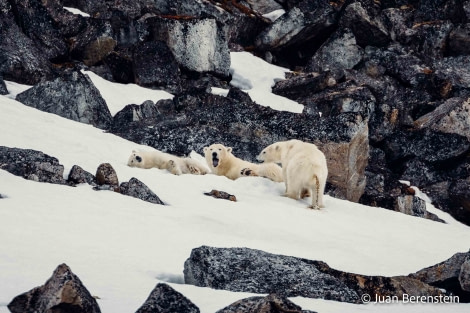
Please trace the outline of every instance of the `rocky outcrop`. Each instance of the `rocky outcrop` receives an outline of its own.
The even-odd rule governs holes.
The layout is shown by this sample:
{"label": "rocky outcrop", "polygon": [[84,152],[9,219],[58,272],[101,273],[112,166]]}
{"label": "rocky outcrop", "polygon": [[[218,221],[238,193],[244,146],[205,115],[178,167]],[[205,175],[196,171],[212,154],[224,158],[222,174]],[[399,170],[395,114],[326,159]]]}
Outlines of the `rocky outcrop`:
{"label": "rocky outcrop", "polygon": [[156,312],[165,313],[181,312],[194,313],[198,313],[200,312],[199,308],[183,295],[172,288],[169,285],[160,283],[153,290],[145,302],[135,313],[152,313]]}
{"label": "rocky outcrop", "polygon": [[130,196],[145,201],[156,204],[164,204],[163,202],[149,187],[139,180],[135,178],[130,178],[129,182],[125,182],[121,183],[120,188],[120,193],[124,195]]}
{"label": "rocky outcrop", "polygon": [[9,92],[4,81],[2,76],[0,74],[0,95],[7,95]]}
{"label": "rocky outcrop", "polygon": [[94,175],[86,171],[78,165],[74,165],[71,169],[68,176],[67,182],[72,185],[74,185],[86,183],[95,187],[97,183]]}
{"label": "rocky outcrop", "polygon": [[434,214],[427,211],[426,209],[426,205],[425,201],[418,197],[413,195],[402,195],[397,197],[397,211],[406,214],[410,215],[424,218],[436,221],[445,222],[438,217]]}
{"label": "rocky outcrop", "polygon": [[455,295],[459,296],[460,302],[470,302],[469,277],[470,252],[465,253],[457,253],[450,258],[440,263],[421,270],[408,276],[418,279],[426,283],[439,288],[442,288]]}
{"label": "rocky outcrop", "polygon": [[287,312],[292,313],[316,313],[312,311],[303,310],[297,305],[293,303],[286,298],[275,294],[271,294],[265,297],[253,297],[247,298],[237,301],[222,309],[217,311],[216,313],[237,313],[241,312],[248,313],[254,313],[258,312],[269,313]]}
{"label": "rocky outcrop", "polygon": [[99,128],[106,129],[111,123],[112,117],[107,105],[100,93],[88,76],[78,71],[65,72],[63,76],[52,81],[41,83],[17,95],[16,100],[26,105],[73,120],[84,123],[90,124]]}
{"label": "rocky outcrop", "polygon": [[5,170],[17,176],[23,177],[23,178],[39,182],[45,182],[57,184],[65,184],[66,182],[63,176],[64,168],[57,159],[39,151],[27,149],[12,148],[0,146],[0,169]]}
{"label": "rocky outcrop", "polygon": [[391,277],[375,276],[368,276],[343,272],[330,268],[326,263],[287,256],[276,255],[257,250],[245,248],[215,248],[203,246],[193,250],[190,257],[185,261],[184,272],[185,283],[203,287],[210,287],[216,289],[260,293],[274,293],[282,296],[291,297],[299,296],[311,298],[318,298],[355,303],[361,303],[361,296],[365,294],[385,296],[396,296],[400,297],[404,294],[418,296],[441,295],[442,291],[414,278],[402,276]]}
{"label": "rocky outcrop", "polygon": [[119,180],[116,172],[110,163],[103,163],[98,166],[95,176],[98,186],[94,188],[98,190],[112,190],[116,192],[120,192],[119,184]]}
{"label": "rocky outcrop", "polygon": [[14,298],[8,305],[8,309],[13,313],[36,312],[65,312],[88,313],[99,313],[100,309],[95,299],[86,288],[77,276],[71,270],[66,264],[61,264],[54,271],[51,278],[44,284]]}

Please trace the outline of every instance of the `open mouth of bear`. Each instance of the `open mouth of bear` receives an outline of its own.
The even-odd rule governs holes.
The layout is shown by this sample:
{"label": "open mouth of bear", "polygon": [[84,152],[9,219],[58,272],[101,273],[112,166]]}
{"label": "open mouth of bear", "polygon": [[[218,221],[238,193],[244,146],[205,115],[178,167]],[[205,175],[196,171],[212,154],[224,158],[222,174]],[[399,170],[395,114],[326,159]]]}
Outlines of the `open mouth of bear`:
{"label": "open mouth of bear", "polygon": [[219,160],[217,156],[213,156],[212,161],[213,166],[216,167],[218,166],[219,162]]}

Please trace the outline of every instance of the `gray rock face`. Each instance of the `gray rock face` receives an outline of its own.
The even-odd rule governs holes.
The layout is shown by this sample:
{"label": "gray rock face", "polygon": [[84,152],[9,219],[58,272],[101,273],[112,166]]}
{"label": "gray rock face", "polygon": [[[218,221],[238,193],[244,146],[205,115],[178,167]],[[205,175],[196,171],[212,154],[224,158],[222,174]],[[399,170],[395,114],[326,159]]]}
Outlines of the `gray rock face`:
{"label": "gray rock face", "polygon": [[17,176],[20,176],[26,179],[41,182],[45,182],[59,184],[64,184],[66,183],[63,177],[64,168],[57,159],[39,151],[24,149],[12,148],[0,146],[0,168],[9,172]]}
{"label": "gray rock face", "polygon": [[157,312],[162,313],[174,313],[178,312],[185,313],[199,313],[200,311],[198,307],[180,293],[176,291],[167,284],[158,284],[151,293],[145,302],[135,313],[153,313]]}
{"label": "gray rock face", "polygon": [[43,286],[37,287],[29,291],[14,298],[8,305],[8,309],[13,313],[38,312],[63,312],[86,313],[99,313],[100,309],[96,301],[77,276],[71,270],[67,265],[62,264],[57,267],[52,276]]}
{"label": "gray rock face", "polygon": [[299,296],[313,298],[321,298],[355,303],[359,301],[359,297],[355,291],[347,286],[341,281],[330,275],[323,273],[307,261],[297,258],[266,253],[262,251],[243,248],[219,249],[204,246],[193,250],[189,259],[185,262],[184,271],[185,283],[203,287],[242,292],[265,293],[274,293],[288,297]]}
{"label": "gray rock face", "polygon": [[10,92],[7,89],[6,85],[3,79],[2,75],[0,75],[0,95],[6,95]]}
{"label": "gray rock face", "polygon": [[107,163],[103,163],[98,166],[96,173],[96,180],[99,186],[108,186],[116,191],[120,190],[119,189],[119,181],[116,173],[114,169],[111,164]]}
{"label": "gray rock face", "polygon": [[224,30],[221,25],[215,19],[211,18],[171,19],[172,18],[150,17],[144,20],[149,27],[150,39],[154,41],[165,41],[179,65],[191,71],[200,72],[211,72],[225,76],[229,75],[230,59],[228,45]]}
{"label": "gray rock face", "polygon": [[79,166],[75,165],[71,168],[67,181],[68,183],[74,185],[85,183],[86,183],[93,186],[96,185],[96,179],[94,175],[86,171],[82,168]]}
{"label": "gray rock face", "polygon": [[326,263],[287,256],[276,255],[257,250],[245,248],[215,248],[204,246],[192,250],[190,257],[185,261],[184,272],[185,283],[200,286],[226,290],[261,293],[274,293],[281,296],[292,297],[298,296],[356,303],[361,303],[360,296],[368,293],[373,299],[375,295],[386,296],[399,296],[405,294],[417,296],[441,295],[442,291],[412,277],[396,276],[397,277],[367,276],[343,272],[330,268]]}
{"label": "gray rock face", "polygon": [[120,190],[121,194],[134,197],[151,203],[164,205],[164,204],[156,194],[147,186],[139,180],[135,178],[131,178],[129,182],[124,182],[120,184]]}
{"label": "gray rock face", "polygon": [[461,267],[460,273],[458,278],[462,289],[465,291],[470,292],[470,258],[468,255]]}
{"label": "gray rock face", "polygon": [[410,195],[397,196],[397,204],[398,202],[397,210],[402,213],[409,215],[420,217],[432,220],[443,222],[443,221],[439,219],[436,215],[431,213],[426,210],[426,205],[425,201],[415,196]]}
{"label": "gray rock face", "polygon": [[91,81],[89,77],[77,71],[65,73],[64,77],[41,83],[19,94],[16,99],[24,104],[46,112],[53,113],[66,118],[88,124],[105,129],[111,124],[112,118],[111,114],[103,98],[98,90]]}
{"label": "gray rock face", "polygon": [[298,306],[286,298],[275,294],[271,294],[265,297],[252,297],[244,299],[237,301],[222,309],[217,311],[216,313],[255,313],[259,312],[268,313],[277,313],[281,312],[296,313],[315,313],[315,312],[303,310]]}

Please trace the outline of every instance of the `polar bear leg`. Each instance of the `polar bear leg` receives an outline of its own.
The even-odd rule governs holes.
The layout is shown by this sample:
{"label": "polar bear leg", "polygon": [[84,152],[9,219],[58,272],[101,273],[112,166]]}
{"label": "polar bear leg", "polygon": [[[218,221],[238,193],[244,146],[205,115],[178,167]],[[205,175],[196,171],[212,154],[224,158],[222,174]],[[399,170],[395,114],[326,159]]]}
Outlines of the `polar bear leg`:
{"label": "polar bear leg", "polygon": [[172,159],[170,159],[167,164],[166,169],[172,173],[172,174],[177,175],[181,175],[182,173],[182,172],[176,161]]}
{"label": "polar bear leg", "polygon": [[244,168],[240,171],[240,175],[243,176],[260,176],[251,168]]}
{"label": "polar bear leg", "polygon": [[319,179],[317,175],[314,175],[313,180],[313,188],[311,189],[312,199],[312,205],[308,207],[310,208],[313,209],[320,209],[320,197],[321,193],[320,188],[320,183]]}

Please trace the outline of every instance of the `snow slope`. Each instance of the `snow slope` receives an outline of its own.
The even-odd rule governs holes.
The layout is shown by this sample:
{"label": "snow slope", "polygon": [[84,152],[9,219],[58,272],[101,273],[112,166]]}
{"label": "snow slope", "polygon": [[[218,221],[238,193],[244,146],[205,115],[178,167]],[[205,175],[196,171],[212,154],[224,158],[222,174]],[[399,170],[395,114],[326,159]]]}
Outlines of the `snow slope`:
{"label": "snow slope", "polygon": [[[250,247],[274,253],[325,261],[332,267],[340,270],[370,275],[405,275],[441,261],[458,252],[466,252],[470,247],[470,228],[457,222],[447,215],[442,215],[450,224],[438,223],[390,211],[326,197],[326,208],[319,211],[307,210],[309,199],[298,201],[282,197],[283,184],[256,177],[241,178],[235,181],[213,175],[197,176],[190,175],[174,176],[163,170],[130,168],[125,165],[132,149],[143,147],[88,125],[75,122],[25,106],[7,97],[0,96],[0,145],[39,150],[57,158],[65,167],[65,175],[75,163],[93,174],[100,163],[109,162],[115,169],[121,182],[137,177],[151,188],[168,205],[159,206],[107,191],[94,191],[87,185],[71,187],[28,181],[0,170],[0,194],[7,197],[0,200],[0,313],[8,312],[6,306],[14,296],[43,284],[59,263],[66,263],[98,300],[102,312],[136,312],[158,282],[166,281],[189,298],[204,312],[212,312],[249,295],[183,285],[183,264],[193,248],[203,245],[222,247]],[[302,308],[323,312],[468,312],[470,305],[403,304],[357,305],[315,299],[293,298]],[[212,189],[223,190],[237,196],[238,202],[231,202],[202,195]],[[127,95],[134,94],[131,87]]]}

